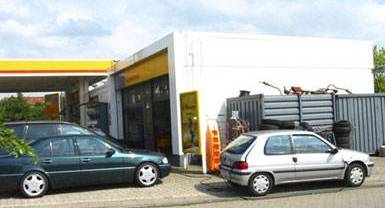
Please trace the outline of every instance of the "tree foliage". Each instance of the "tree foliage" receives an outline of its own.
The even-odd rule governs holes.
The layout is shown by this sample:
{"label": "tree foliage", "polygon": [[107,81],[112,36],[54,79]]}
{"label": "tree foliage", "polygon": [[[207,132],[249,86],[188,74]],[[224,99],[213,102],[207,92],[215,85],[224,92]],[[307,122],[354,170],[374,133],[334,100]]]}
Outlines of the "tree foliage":
{"label": "tree foliage", "polygon": [[4,153],[9,154],[16,158],[23,155],[27,155],[32,157],[36,160],[36,155],[34,149],[29,145],[27,143],[25,139],[17,137],[13,132],[13,130],[5,127],[3,122],[12,121],[16,121],[45,120],[46,116],[44,112],[45,104],[32,104],[28,103],[26,98],[19,92],[16,97],[11,97],[0,100],[0,153]]}
{"label": "tree foliage", "polygon": [[44,113],[44,109],[47,105],[43,103],[30,104],[24,96],[20,93],[18,93],[16,97],[11,97],[0,100],[0,121],[6,122],[13,121],[27,121],[40,120],[44,120],[48,119],[46,114]]}
{"label": "tree foliage", "polygon": [[385,92],[385,48],[375,46],[373,50],[374,60],[374,70],[373,70],[375,85],[375,92]]}
{"label": "tree foliage", "polygon": [[23,139],[16,136],[13,132],[13,130],[6,128],[3,123],[0,123],[0,152],[7,153],[17,158],[23,155],[27,155],[36,158],[36,155],[34,150],[31,146],[27,144],[26,140]]}

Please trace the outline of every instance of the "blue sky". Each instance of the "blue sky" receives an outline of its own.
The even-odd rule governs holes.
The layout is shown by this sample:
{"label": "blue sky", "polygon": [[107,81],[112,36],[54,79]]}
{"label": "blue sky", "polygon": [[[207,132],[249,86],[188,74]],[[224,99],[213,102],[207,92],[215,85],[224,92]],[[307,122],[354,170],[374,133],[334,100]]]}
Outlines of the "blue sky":
{"label": "blue sky", "polygon": [[172,31],[200,31],[253,33],[283,35],[309,36],[368,40],[385,47],[385,0],[267,0],[263,1],[253,0],[124,0],[0,0],[0,58],[103,58],[122,59]]}

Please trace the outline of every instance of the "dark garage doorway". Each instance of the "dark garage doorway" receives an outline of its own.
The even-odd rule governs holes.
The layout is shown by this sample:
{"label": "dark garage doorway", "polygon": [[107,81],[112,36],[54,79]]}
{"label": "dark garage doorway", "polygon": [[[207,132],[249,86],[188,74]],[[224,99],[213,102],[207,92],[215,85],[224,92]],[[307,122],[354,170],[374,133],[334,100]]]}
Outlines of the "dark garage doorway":
{"label": "dark garage doorway", "polygon": [[169,87],[169,80],[167,75],[157,78],[126,88],[122,90],[123,104],[124,136],[128,147],[147,149],[164,153],[168,155],[172,153],[171,144],[171,125],[170,110]]}

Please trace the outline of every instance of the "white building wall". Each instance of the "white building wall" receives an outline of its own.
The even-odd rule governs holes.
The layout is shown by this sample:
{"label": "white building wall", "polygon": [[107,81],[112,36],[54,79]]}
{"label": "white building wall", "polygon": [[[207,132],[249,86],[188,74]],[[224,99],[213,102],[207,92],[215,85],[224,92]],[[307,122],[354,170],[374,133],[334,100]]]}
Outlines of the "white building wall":
{"label": "white building wall", "polygon": [[[354,93],[373,93],[373,77],[370,70],[373,66],[372,45],[368,42],[360,41],[313,38],[255,35],[205,33],[189,33],[177,32],[167,36],[118,63],[113,71],[119,71],[132,64],[156,53],[164,49],[168,49],[169,61],[170,96],[172,132],[173,155],[183,155],[181,138],[180,109],[179,95],[184,92],[198,90],[200,95],[201,138],[205,138],[207,121],[216,120],[224,133],[226,117],[226,98],[238,96],[240,90],[248,90],[255,94],[259,93],[270,94],[278,94],[277,90],[264,86],[258,82],[265,81],[280,87],[300,86],[304,89],[313,90],[325,87],[329,84],[334,84],[340,87],[349,89]],[[120,93],[116,93],[116,113],[118,117],[116,125],[118,137],[123,137],[122,113]]]}
{"label": "white building wall", "polygon": [[224,137],[226,117],[226,98],[239,96],[239,90],[248,90],[253,94],[262,93],[271,95],[280,93],[276,90],[265,86],[259,82],[265,81],[279,87],[283,90],[283,87],[299,86],[307,90],[315,90],[325,87],[330,84],[334,84],[339,87],[350,89],[354,93],[373,93],[373,77],[371,71],[373,64],[372,47],[371,43],[362,41],[310,38],[255,35],[219,34],[204,33],[176,33],[181,37],[178,44],[184,45],[184,49],[179,50],[179,58],[184,62],[183,67],[177,68],[178,78],[177,76],[179,91],[199,90],[201,97],[201,118],[205,119],[200,128],[205,129],[207,120],[216,120]]}

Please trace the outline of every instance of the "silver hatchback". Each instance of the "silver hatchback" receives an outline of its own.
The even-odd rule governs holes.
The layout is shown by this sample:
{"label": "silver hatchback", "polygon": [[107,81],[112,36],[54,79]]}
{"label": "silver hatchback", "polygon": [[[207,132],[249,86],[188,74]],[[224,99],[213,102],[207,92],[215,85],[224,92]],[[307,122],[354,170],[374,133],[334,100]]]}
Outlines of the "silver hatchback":
{"label": "silver hatchback", "polygon": [[370,159],[369,155],[367,154],[346,149],[339,149],[320,136],[312,132],[292,130],[275,130],[271,131],[263,131],[253,132],[242,135],[228,145],[222,152],[220,170],[222,177],[229,182],[243,186],[247,186],[253,195],[259,196],[267,194],[275,185],[298,182],[329,180],[345,180],[348,186],[360,186],[364,181],[366,176],[370,176],[374,164]]}

